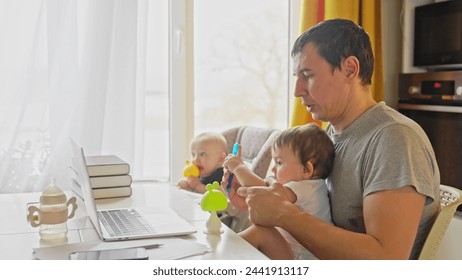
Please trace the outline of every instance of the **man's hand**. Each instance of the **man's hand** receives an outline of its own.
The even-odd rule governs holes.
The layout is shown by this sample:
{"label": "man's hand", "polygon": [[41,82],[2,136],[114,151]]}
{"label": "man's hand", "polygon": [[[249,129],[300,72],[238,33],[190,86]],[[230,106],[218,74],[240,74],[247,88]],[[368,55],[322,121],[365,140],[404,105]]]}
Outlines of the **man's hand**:
{"label": "man's hand", "polygon": [[277,226],[280,224],[280,220],[286,212],[294,210],[295,205],[288,200],[284,192],[284,187],[278,182],[274,182],[268,187],[242,187],[237,190],[239,196],[246,198],[246,202],[249,208],[249,213],[250,219],[253,223],[264,226]]}

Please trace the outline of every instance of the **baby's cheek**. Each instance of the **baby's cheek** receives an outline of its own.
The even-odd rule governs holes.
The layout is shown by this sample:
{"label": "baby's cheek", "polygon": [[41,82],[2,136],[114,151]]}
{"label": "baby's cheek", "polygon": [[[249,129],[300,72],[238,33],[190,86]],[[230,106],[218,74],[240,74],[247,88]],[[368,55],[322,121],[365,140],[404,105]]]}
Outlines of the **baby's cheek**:
{"label": "baby's cheek", "polygon": [[211,173],[211,172],[206,169],[202,168],[200,168],[199,171],[200,176],[202,177],[206,177],[212,174]]}

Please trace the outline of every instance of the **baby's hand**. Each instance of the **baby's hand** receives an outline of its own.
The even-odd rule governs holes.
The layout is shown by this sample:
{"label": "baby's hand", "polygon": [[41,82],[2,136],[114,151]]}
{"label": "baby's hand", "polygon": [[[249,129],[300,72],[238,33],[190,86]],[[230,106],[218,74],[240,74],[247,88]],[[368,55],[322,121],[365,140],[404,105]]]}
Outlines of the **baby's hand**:
{"label": "baby's hand", "polygon": [[188,181],[186,180],[188,179],[181,179],[177,184],[177,186],[181,187],[180,188],[192,191],[191,187]]}
{"label": "baby's hand", "polygon": [[198,177],[195,177],[191,176],[187,178],[188,183],[191,190],[198,193],[205,193],[206,189],[204,184],[202,183]]}
{"label": "baby's hand", "polygon": [[229,154],[225,159],[224,164],[223,162],[223,167],[228,170],[232,173],[234,173],[234,171],[237,167],[241,165],[245,165],[241,157],[238,155]]}
{"label": "baby's hand", "polygon": [[[248,207],[246,203],[245,198],[238,195],[237,196],[237,191],[241,186],[237,178],[235,177],[234,177],[231,184],[231,189],[228,195],[228,197],[232,204],[237,208],[241,210],[246,211],[248,210]],[[226,195],[226,190],[229,178],[230,173],[229,171],[225,171],[225,172],[222,179],[221,186],[220,190],[222,190]]]}

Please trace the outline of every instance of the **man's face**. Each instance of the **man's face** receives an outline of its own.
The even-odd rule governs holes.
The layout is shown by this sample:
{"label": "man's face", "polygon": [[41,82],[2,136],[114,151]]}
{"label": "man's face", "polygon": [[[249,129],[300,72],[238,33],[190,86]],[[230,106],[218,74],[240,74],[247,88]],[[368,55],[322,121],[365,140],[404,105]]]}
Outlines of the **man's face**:
{"label": "man's face", "polygon": [[316,47],[310,43],[305,46],[299,54],[294,57],[294,74],[296,78],[296,83],[294,96],[302,98],[302,103],[312,115],[312,118],[323,121],[328,121],[334,124],[336,121],[340,121],[345,111],[345,107],[349,97],[348,90],[349,86],[347,84],[343,69],[337,69],[333,70],[331,65],[323,58],[319,54]]}

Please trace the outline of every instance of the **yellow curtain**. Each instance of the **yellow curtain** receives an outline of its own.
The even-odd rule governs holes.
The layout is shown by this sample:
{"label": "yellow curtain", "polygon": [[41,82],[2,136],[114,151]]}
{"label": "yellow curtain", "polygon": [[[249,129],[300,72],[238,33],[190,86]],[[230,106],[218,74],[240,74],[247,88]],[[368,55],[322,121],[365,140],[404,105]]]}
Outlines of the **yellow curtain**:
{"label": "yellow curtain", "polygon": [[325,19],[342,18],[349,19],[362,26],[369,34],[374,55],[374,74],[372,78],[372,82],[371,91],[375,100],[378,101],[383,101],[383,68],[382,55],[381,32],[381,8],[380,0],[325,0]]}
{"label": "yellow curtain", "polygon": [[[324,0],[302,0],[301,6],[300,25],[300,34],[309,28],[313,26],[322,19],[319,14],[324,8]],[[300,98],[293,98],[293,106],[291,119],[290,123],[290,127],[292,127],[308,123],[313,122],[320,124],[320,122],[312,119],[311,114],[308,113],[305,106],[302,105]]]}
{"label": "yellow curtain", "polygon": [[[368,33],[370,37],[374,55],[375,62],[374,67],[374,73],[372,80],[371,91],[375,100],[378,101],[383,101],[383,69],[381,39],[381,19],[380,0],[302,0],[301,11],[300,34],[323,19],[342,18],[350,19],[363,27]],[[312,122],[320,123],[312,119],[310,114],[306,110],[305,106],[302,106],[300,98],[295,98],[293,102],[293,107],[290,125],[291,127]],[[327,124],[323,123],[323,127]]]}

